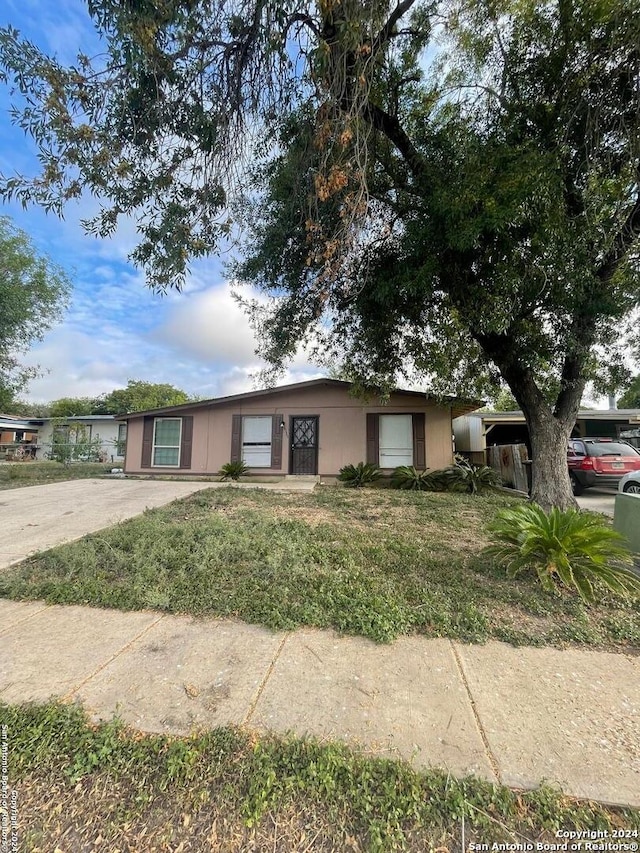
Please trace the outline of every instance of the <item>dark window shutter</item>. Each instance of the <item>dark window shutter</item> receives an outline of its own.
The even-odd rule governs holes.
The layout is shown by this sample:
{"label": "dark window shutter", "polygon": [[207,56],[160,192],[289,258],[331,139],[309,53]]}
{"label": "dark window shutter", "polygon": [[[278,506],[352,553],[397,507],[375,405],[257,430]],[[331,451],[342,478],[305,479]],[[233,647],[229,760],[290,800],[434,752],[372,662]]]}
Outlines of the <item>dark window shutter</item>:
{"label": "dark window shutter", "polygon": [[142,454],[141,463],[141,468],[150,468],[152,464],[152,452],[154,425],[154,418],[150,416],[144,417],[143,428]]}
{"label": "dark window shutter", "polygon": [[282,430],[281,425],[283,421],[283,417],[280,413],[272,416],[272,433],[271,456],[271,468],[274,469],[280,470],[282,466]]}
{"label": "dark window shutter", "polygon": [[417,469],[426,469],[425,427],[425,413],[416,413],[412,415],[413,437],[413,447],[414,467]]}
{"label": "dark window shutter", "polygon": [[180,457],[180,469],[191,469],[193,429],[193,416],[182,416],[181,442]]}
{"label": "dark window shutter", "polygon": [[368,413],[366,417],[366,459],[367,463],[378,465],[379,463],[379,414]]}
{"label": "dark window shutter", "polygon": [[232,417],[231,453],[230,462],[236,462],[241,460],[241,440],[242,416],[234,414]]}

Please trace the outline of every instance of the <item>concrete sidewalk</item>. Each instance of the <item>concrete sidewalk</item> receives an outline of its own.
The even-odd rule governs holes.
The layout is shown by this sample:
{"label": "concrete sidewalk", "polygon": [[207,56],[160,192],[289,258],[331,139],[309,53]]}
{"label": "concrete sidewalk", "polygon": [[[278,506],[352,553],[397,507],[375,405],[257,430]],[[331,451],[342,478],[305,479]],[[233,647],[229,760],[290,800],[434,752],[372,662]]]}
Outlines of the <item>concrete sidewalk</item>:
{"label": "concrete sidewalk", "polygon": [[416,767],[435,766],[457,775],[473,774],[514,787],[536,787],[543,779],[560,784],[569,795],[640,807],[640,657],[576,650],[517,648],[493,641],[484,646],[470,646],[442,639],[402,638],[388,646],[317,630],[275,634],[256,626],[220,619],[198,620],[150,612],[128,613],[94,608],[0,601],[0,699],[5,702],[43,701],[53,696],[82,702],[94,718],[108,718],[116,712],[129,724],[143,731],[180,733],[227,724],[345,740],[375,754],[407,759]]}

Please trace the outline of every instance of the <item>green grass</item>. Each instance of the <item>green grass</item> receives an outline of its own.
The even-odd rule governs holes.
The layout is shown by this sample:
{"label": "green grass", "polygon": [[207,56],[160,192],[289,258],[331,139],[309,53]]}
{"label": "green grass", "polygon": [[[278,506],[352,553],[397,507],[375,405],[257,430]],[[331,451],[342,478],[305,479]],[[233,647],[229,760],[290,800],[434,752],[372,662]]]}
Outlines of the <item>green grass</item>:
{"label": "green grass", "polygon": [[138,610],[149,608],[205,616],[235,617],[279,630],[311,625],[388,642],[401,634],[415,633],[481,643],[492,637],[519,645],[582,645],[634,653],[640,652],[640,601],[627,602],[602,590],[598,605],[587,607],[575,593],[544,593],[534,575],[511,579],[481,552],[487,542],[485,528],[498,510],[514,501],[503,493],[477,497],[461,494],[400,492],[386,489],[352,490],[330,487],[304,495],[233,489],[206,490],[79,541],[38,555],[0,574],[0,596]]}
{"label": "green grass", "polygon": [[470,777],[459,781],[440,771],[417,772],[404,762],[368,758],[344,745],[290,737],[261,736],[233,728],[221,728],[188,737],[141,736],[115,721],[92,727],[78,706],[53,705],[0,706],[0,722],[8,727],[9,785],[18,791],[21,849],[37,853],[98,848],[108,850],[224,851],[273,850],[283,853],[306,850],[327,851],[460,850],[463,815],[466,842],[556,842],[556,830],[640,830],[640,810],[609,808],[590,802],[573,800],[546,786],[534,791],[515,791]]}
{"label": "green grass", "polygon": [[107,473],[113,468],[113,464],[91,463],[74,463],[67,465],[52,461],[24,461],[15,463],[0,464],[0,490],[77,479],[99,477]]}

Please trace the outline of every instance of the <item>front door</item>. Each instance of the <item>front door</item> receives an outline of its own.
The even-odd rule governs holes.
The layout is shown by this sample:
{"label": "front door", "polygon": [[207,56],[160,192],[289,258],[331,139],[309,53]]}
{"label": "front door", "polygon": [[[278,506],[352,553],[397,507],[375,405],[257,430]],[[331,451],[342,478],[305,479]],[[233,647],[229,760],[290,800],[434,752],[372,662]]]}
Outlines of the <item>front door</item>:
{"label": "front door", "polygon": [[318,468],[318,416],[292,416],[291,421],[291,446],[290,473],[296,475],[316,475]]}

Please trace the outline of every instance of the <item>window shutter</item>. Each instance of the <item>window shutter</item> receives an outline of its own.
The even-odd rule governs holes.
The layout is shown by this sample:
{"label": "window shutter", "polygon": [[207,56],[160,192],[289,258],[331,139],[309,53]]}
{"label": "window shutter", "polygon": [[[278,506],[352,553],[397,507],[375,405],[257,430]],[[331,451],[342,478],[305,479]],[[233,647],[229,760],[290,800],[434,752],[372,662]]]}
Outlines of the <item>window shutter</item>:
{"label": "window shutter", "polygon": [[180,459],[180,469],[191,469],[193,427],[193,416],[183,416],[182,421]]}
{"label": "window shutter", "polygon": [[378,465],[379,463],[379,414],[367,413],[366,420],[366,459],[367,463]]}
{"label": "window shutter", "polygon": [[281,425],[284,417],[280,414],[275,414],[272,418],[271,456],[271,468],[280,470],[282,466],[282,435],[283,431]]}
{"label": "window shutter", "polygon": [[236,462],[241,460],[241,440],[242,416],[234,414],[232,417],[231,453],[230,462]]}
{"label": "window shutter", "polygon": [[143,424],[143,434],[142,449],[141,468],[150,468],[152,464],[152,448],[153,442],[154,420],[153,416],[145,416]]}
{"label": "window shutter", "polygon": [[426,469],[425,425],[425,413],[416,413],[412,415],[414,467],[417,469]]}

